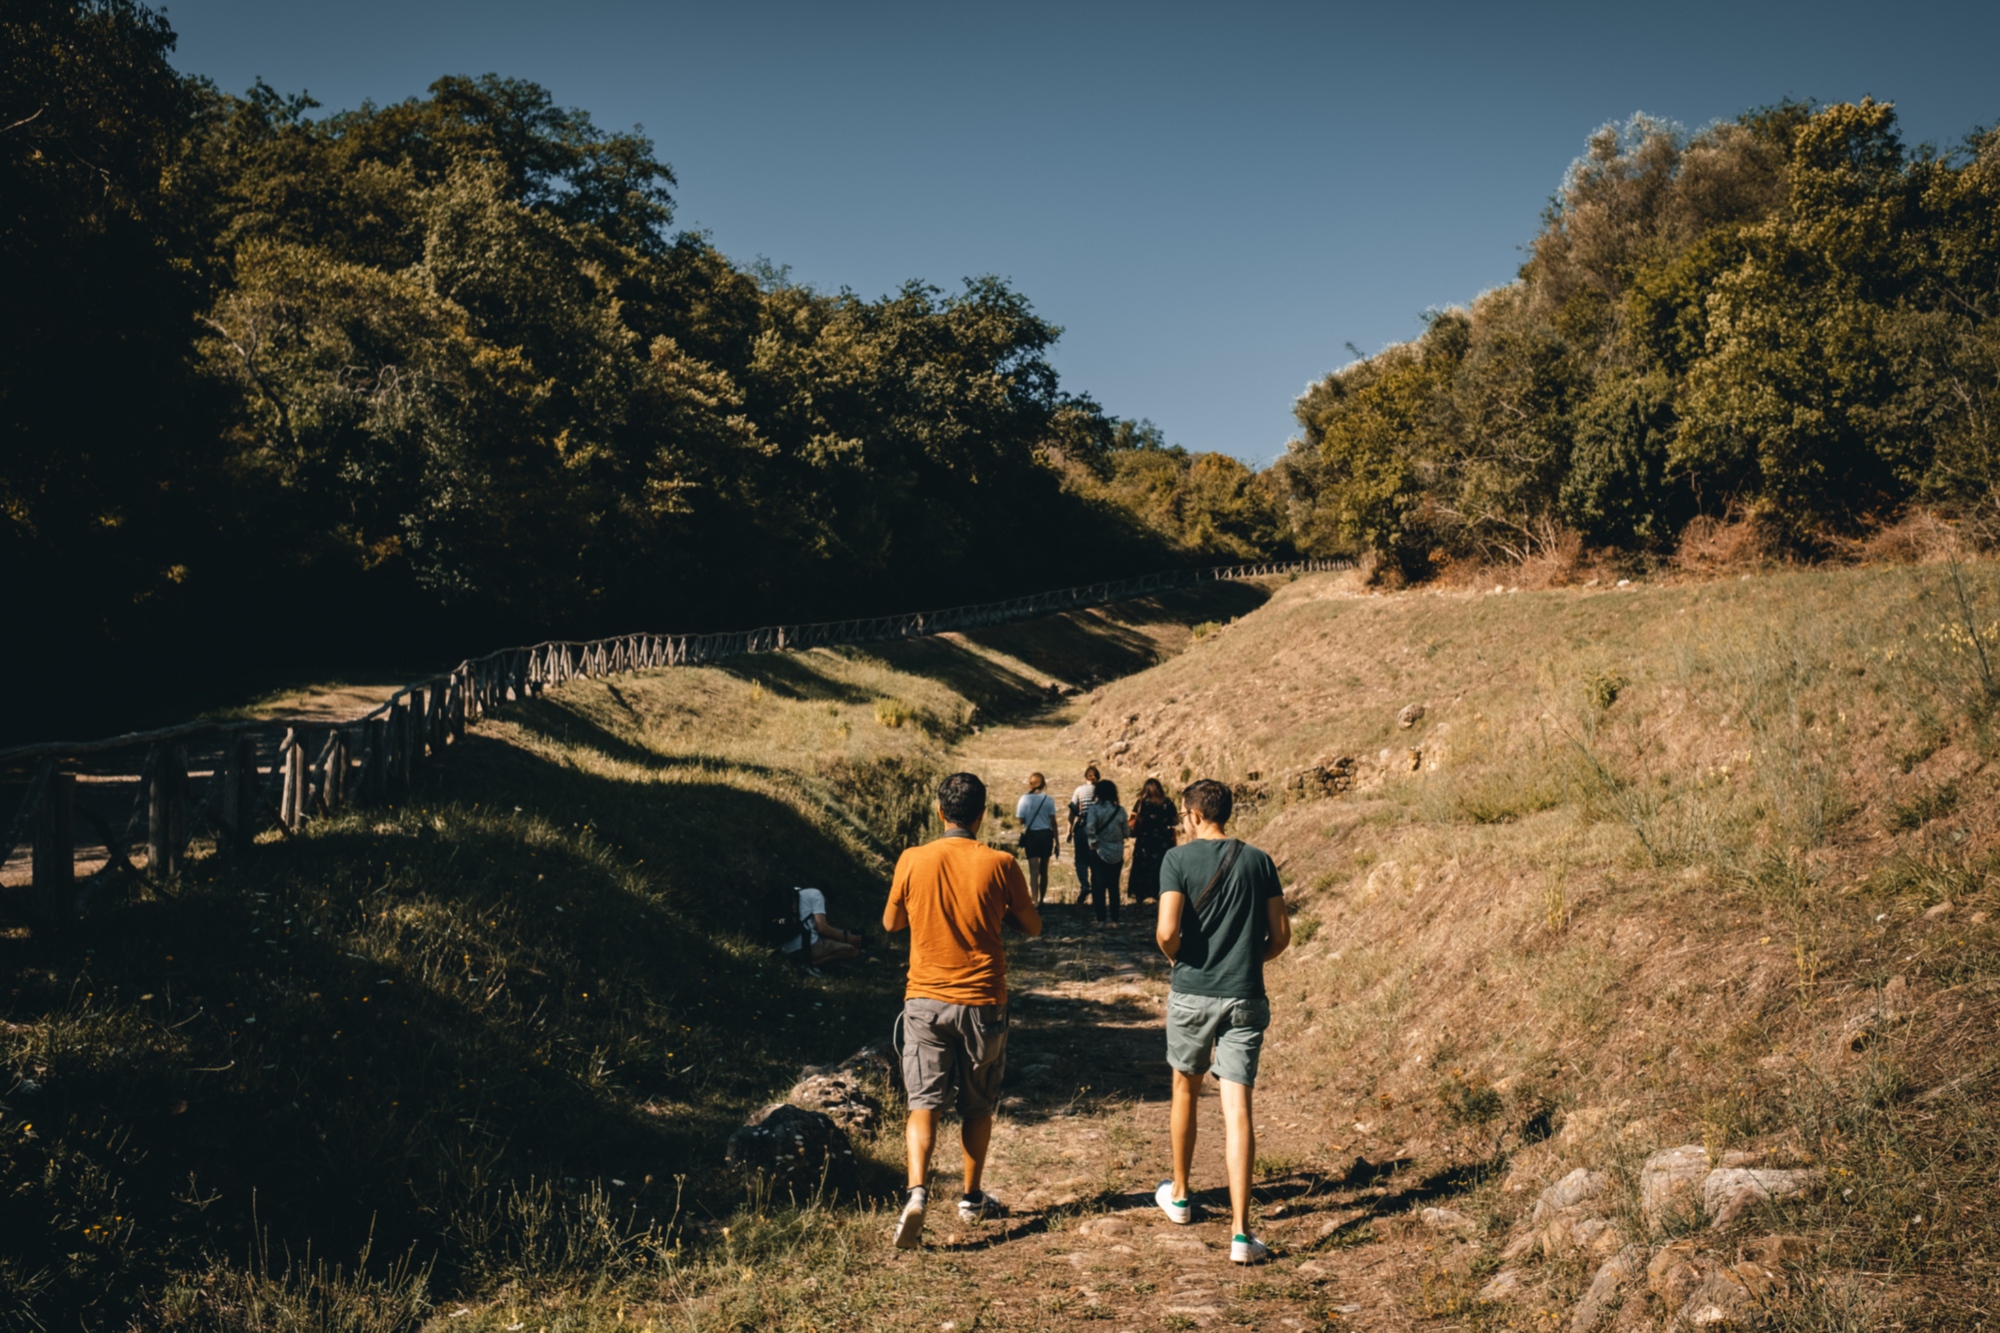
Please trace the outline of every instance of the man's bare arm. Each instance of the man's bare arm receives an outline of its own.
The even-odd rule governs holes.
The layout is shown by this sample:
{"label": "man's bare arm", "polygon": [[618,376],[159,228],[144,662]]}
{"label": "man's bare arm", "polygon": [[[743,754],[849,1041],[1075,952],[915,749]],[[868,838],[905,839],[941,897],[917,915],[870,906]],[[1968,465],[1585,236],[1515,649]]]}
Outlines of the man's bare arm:
{"label": "man's bare arm", "polygon": [[908,928],[909,920],[904,902],[893,894],[885,907],[882,919],[883,930],[888,933],[894,933]]}
{"label": "man's bare arm", "polygon": [[1267,963],[1282,954],[1289,945],[1291,938],[1290,918],[1285,901],[1281,895],[1267,900],[1268,938],[1263,958]]}
{"label": "man's bare arm", "polygon": [[865,942],[860,932],[848,930],[832,925],[825,913],[817,913],[814,917],[814,927],[821,937],[849,944],[859,945]]}
{"label": "man's bare arm", "polygon": [[1178,892],[1162,892],[1159,896],[1158,917],[1156,927],[1156,942],[1169,961],[1176,960],[1182,941],[1182,922],[1185,905],[1185,895]]}
{"label": "man's bare arm", "polygon": [[1037,937],[1043,932],[1043,923],[1034,905],[1026,881],[1017,863],[1010,860],[1004,872],[1007,888],[1009,906],[1003,921],[1011,924],[1025,936]]}

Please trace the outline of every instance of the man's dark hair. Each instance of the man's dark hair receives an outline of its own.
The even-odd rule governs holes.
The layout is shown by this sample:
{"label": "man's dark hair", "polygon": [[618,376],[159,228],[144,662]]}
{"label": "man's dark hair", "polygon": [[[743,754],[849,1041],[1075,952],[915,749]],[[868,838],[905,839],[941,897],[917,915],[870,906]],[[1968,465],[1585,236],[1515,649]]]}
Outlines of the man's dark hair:
{"label": "man's dark hair", "polygon": [[1233,811],[1233,794],[1228,786],[1216,780],[1203,779],[1190,784],[1183,793],[1183,807],[1204,822],[1220,826],[1226,825]]}
{"label": "man's dark hair", "polygon": [[946,820],[958,827],[969,829],[986,810],[986,788],[980,777],[968,772],[962,772],[949,775],[939,786],[938,803]]}

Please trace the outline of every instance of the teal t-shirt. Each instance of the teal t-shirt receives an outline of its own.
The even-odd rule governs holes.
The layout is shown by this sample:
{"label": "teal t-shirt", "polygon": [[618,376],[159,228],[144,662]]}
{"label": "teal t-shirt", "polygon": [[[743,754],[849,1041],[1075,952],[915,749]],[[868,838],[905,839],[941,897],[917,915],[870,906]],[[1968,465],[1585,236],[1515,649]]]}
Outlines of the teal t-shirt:
{"label": "teal t-shirt", "polygon": [[1197,918],[1194,907],[1233,840],[1197,840],[1169,849],[1160,869],[1160,892],[1186,895],[1182,921],[1182,942],[1171,973],[1171,990],[1184,994],[1222,998],[1254,998],[1264,996],[1263,957],[1269,934],[1267,902],[1283,895],[1275,865],[1267,854],[1245,843],[1233,866]]}

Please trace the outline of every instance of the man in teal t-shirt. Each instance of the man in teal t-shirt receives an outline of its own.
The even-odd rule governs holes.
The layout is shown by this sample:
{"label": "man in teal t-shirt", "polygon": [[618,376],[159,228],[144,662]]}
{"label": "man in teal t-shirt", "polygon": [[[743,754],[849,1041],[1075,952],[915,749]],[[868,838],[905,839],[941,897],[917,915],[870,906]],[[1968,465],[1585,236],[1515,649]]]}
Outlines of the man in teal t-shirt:
{"label": "man in teal t-shirt", "polygon": [[1261,1263],[1270,1251],[1249,1232],[1248,1213],[1251,1169],[1255,1154],[1252,1097],[1262,1040],[1271,1018],[1263,984],[1263,965],[1288,947],[1291,927],[1275,866],[1267,854],[1226,834],[1234,798],[1225,784],[1204,778],[1185,789],[1182,808],[1192,838],[1167,853],[1161,869],[1157,942],[1173,964],[1167,1011],[1167,1052],[1173,1080],[1170,1128],[1174,1158],[1174,1179],[1160,1183],[1155,1200],[1170,1220],[1185,1225],[1193,1220],[1188,1183],[1196,1137],[1195,1112],[1202,1079],[1212,1066],[1220,1080],[1225,1126],[1225,1155],[1233,1224],[1231,1261]]}

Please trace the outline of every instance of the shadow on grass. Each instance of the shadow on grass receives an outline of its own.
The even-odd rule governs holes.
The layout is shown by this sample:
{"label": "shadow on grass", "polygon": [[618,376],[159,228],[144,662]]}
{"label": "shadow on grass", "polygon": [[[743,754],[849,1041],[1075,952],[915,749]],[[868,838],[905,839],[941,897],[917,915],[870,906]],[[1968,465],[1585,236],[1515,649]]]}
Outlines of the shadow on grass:
{"label": "shadow on grass", "polygon": [[747,655],[730,659],[720,664],[718,669],[735,678],[760,684],[769,692],[786,699],[853,704],[871,704],[879,695],[861,687],[827,676],[810,654],[784,652]]}
{"label": "shadow on grass", "polygon": [[436,1260],[441,1282],[479,1264],[457,1217],[505,1215],[508,1194],[542,1180],[565,1190],[604,1189],[636,1224],[668,1218],[685,1177],[685,1212],[728,1212],[742,1188],[720,1170],[725,1136],[806,1064],[838,1060],[885,1029],[902,977],[892,960],[821,979],[795,972],[770,954],[794,882],[822,886],[836,918],[864,922],[880,912],[874,862],[790,803],[701,774],[668,783],[614,781],[476,737],[450,750],[398,811],[350,813],[235,865],[204,861],[168,891],[103,918],[87,938],[0,937],[14,1086],[0,1110],[0,1231],[21,1239],[12,1262],[50,1276],[35,1305],[104,1324],[134,1321],[169,1273],[267,1241],[273,1253],[374,1254]]}
{"label": "shadow on grass", "polygon": [[1082,611],[970,632],[965,637],[985,648],[1007,654],[1046,676],[1085,685],[1133,673],[1157,663],[1163,655],[1156,640],[1133,627],[1166,624],[1188,627],[1210,621],[1224,621],[1248,613],[1270,600],[1270,589],[1255,583],[1220,582],[1201,585],[1089,611]]}
{"label": "shadow on grass", "polygon": [[[1165,625],[1188,626],[1242,615],[1268,601],[1270,590],[1252,583],[1215,583],[1117,604],[967,632],[953,638],[937,637],[872,646],[854,650],[891,668],[933,679],[972,700],[987,717],[1019,721],[1058,706],[1047,687],[1050,682],[1086,686],[1143,670],[1167,656],[1160,640],[1138,627]],[[986,654],[999,653],[1028,667],[1027,675]],[[955,639],[959,638],[988,652],[975,651]]]}

